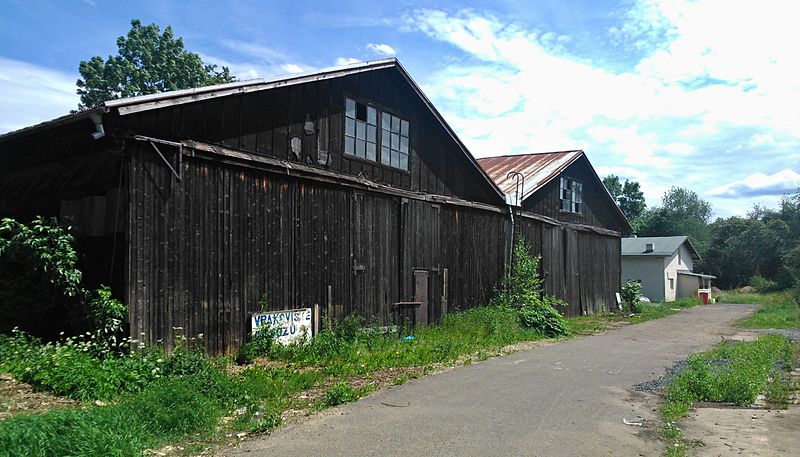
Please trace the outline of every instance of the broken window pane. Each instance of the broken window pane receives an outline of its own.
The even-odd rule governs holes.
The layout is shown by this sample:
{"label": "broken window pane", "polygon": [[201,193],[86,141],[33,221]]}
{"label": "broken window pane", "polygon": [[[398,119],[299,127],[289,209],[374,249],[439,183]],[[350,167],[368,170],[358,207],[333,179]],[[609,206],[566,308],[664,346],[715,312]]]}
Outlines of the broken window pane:
{"label": "broken window pane", "polygon": [[366,121],[367,119],[367,107],[365,104],[361,103],[356,103],[356,119],[362,121]]}

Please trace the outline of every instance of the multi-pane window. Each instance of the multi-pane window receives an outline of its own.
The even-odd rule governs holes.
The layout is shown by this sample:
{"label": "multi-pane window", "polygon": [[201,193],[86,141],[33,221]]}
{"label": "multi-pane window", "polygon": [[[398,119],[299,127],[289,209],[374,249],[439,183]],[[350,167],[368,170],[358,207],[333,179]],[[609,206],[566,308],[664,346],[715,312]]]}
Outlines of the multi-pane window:
{"label": "multi-pane window", "polygon": [[582,184],[579,182],[569,178],[561,177],[560,180],[560,209],[566,211],[577,213],[581,213],[583,204],[582,201]]}
{"label": "multi-pane window", "polygon": [[409,123],[389,113],[383,112],[381,118],[381,163],[405,170],[408,170],[409,142]]}
{"label": "multi-pane window", "polygon": [[367,105],[348,98],[345,104],[345,144],[344,153],[358,157],[375,161],[377,150],[377,110]]}
{"label": "multi-pane window", "polygon": [[[373,161],[379,161],[383,164],[403,170],[408,170],[409,158],[409,122],[386,112],[380,112],[380,117],[376,108],[346,97],[345,102],[345,154]],[[376,136],[379,127],[381,131],[380,139]]]}

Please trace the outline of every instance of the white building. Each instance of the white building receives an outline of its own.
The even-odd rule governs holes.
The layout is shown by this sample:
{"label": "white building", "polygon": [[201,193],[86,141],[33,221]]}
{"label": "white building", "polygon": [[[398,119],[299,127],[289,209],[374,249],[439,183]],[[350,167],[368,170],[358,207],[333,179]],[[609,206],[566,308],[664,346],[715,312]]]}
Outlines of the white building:
{"label": "white building", "polygon": [[710,291],[712,276],[693,272],[694,262],[701,257],[686,236],[673,236],[671,237],[655,237],[625,238],[621,239],[622,261],[622,271],[621,278],[623,284],[630,280],[639,281],[642,285],[641,294],[655,301],[673,301],[677,298],[698,296],[699,292]]}

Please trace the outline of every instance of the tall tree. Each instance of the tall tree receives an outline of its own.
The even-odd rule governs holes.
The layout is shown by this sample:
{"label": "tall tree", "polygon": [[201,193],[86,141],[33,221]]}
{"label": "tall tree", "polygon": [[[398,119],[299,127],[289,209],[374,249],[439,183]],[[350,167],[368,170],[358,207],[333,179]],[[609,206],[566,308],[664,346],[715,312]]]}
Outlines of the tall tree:
{"label": "tall tree", "polygon": [[624,185],[617,175],[608,175],[603,180],[604,185],[636,231],[637,231],[640,224],[640,219],[645,210],[646,205],[643,193],[640,188],[640,184],[635,181],[625,180]]}
{"label": "tall tree", "polygon": [[218,72],[216,65],[205,65],[197,53],[185,51],[182,37],[175,38],[171,27],[167,26],[162,34],[158,25],[152,24],[143,26],[138,19],[131,20],[131,28],[126,37],[121,36],[117,38],[118,55],[105,58],[94,56],[90,60],[80,62],[79,69],[81,79],[77,80],[77,93],[80,97],[79,109],[90,108],[112,99],[156,93],[235,81],[228,68],[224,67]]}
{"label": "tall tree", "polygon": [[638,182],[626,180],[622,187],[621,193],[617,198],[619,206],[628,219],[637,226],[646,208],[645,198]]}
{"label": "tall tree", "polygon": [[661,206],[645,212],[642,218],[639,234],[645,236],[670,236],[687,235],[703,257],[709,244],[710,234],[708,223],[713,212],[710,204],[699,197],[697,193],[683,188],[673,187],[662,196]]}
{"label": "tall tree", "polygon": [[618,176],[612,174],[605,177],[602,181],[604,185],[610,194],[614,198],[615,202],[622,192],[622,185]]}

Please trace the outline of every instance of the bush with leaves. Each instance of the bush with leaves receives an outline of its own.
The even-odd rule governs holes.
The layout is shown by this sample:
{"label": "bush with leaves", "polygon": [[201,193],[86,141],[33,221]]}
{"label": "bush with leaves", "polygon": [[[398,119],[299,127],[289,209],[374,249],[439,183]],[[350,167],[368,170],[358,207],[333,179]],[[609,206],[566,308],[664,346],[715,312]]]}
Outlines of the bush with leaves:
{"label": "bush with leaves", "polygon": [[540,257],[531,255],[528,247],[524,240],[519,239],[514,247],[512,255],[512,263],[509,274],[505,280],[502,289],[496,292],[491,303],[493,305],[517,310],[522,325],[537,331],[543,335],[551,337],[567,335],[569,331],[566,322],[554,306],[566,306],[564,302],[554,297],[543,295],[542,282],[539,272]]}
{"label": "bush with leaves", "polygon": [[621,297],[624,309],[629,312],[636,313],[640,311],[639,306],[641,298],[641,283],[633,280],[628,280],[623,286],[621,290]]}
{"label": "bush with leaves", "polygon": [[7,333],[16,325],[36,332],[38,336],[53,338],[62,330],[82,331],[86,329],[85,319],[80,318],[83,295],[80,285],[81,273],[77,268],[78,255],[73,248],[73,237],[52,218],[37,217],[28,225],[9,218],[0,219],[0,333]]}

